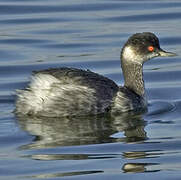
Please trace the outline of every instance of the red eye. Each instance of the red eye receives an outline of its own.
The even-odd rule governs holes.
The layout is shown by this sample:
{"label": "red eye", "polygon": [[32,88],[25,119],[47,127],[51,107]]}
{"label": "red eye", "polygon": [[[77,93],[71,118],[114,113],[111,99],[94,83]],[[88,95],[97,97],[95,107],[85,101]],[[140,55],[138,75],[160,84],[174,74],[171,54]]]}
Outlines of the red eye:
{"label": "red eye", "polygon": [[152,46],[148,46],[148,51],[153,52],[154,51],[154,47]]}

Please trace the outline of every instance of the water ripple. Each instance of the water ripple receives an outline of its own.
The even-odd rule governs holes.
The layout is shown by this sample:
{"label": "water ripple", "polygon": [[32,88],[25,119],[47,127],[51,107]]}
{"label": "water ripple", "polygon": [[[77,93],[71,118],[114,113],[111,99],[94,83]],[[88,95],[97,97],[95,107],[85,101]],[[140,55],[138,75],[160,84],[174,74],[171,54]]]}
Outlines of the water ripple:
{"label": "water ripple", "polygon": [[35,17],[33,18],[24,18],[8,19],[0,20],[0,24],[12,24],[19,25],[23,25],[25,26],[27,24],[36,24],[49,23],[64,22],[65,22],[69,21],[68,17],[67,19],[63,18],[42,18],[44,17],[40,18]]}
{"label": "water ripple", "polygon": [[160,37],[161,47],[179,54],[181,41],[180,32],[181,4],[179,0],[168,1],[158,0],[105,0],[97,1],[79,0],[75,1],[57,0],[1,0],[0,5],[1,24],[0,37],[0,52],[1,56],[0,67],[0,145],[0,161],[3,165],[0,169],[0,179],[39,178],[45,178],[52,179],[58,177],[72,179],[147,179],[180,179],[181,137],[180,133],[181,125],[181,100],[180,96],[181,88],[181,64],[180,57],[157,59],[145,64],[144,75],[149,103],[149,110],[147,114],[133,116],[129,113],[113,117],[86,117],[70,119],[66,118],[58,119],[44,119],[32,117],[17,117],[12,113],[15,103],[15,90],[26,87],[32,71],[54,67],[60,67],[65,66],[86,69],[105,75],[119,84],[123,84],[123,78],[120,67],[120,48],[132,33],[146,31],[154,32]]}
{"label": "water ripple", "polygon": [[103,20],[107,21],[111,21],[111,22],[113,21],[118,22],[116,21],[125,22],[129,22],[150,21],[166,21],[170,20],[181,19],[181,13],[179,12],[176,12],[172,13],[161,13],[147,14],[143,14],[127,16],[121,16],[106,18]]}

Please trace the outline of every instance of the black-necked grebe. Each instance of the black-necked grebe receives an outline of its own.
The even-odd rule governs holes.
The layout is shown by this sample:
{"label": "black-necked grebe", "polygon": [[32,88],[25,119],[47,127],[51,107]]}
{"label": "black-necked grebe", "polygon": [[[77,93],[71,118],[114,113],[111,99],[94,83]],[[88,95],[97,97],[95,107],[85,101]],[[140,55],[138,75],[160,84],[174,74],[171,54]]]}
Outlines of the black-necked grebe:
{"label": "black-necked grebe", "polygon": [[121,65],[123,72],[125,83],[123,87],[120,87],[111,80],[88,70],[83,70],[72,68],[59,68],[43,70],[33,73],[32,80],[27,88],[23,90],[19,90],[17,95],[18,95],[16,103],[16,113],[26,114],[38,116],[56,117],[63,116],[75,116],[97,114],[108,112],[115,113],[115,112],[138,111],[144,111],[147,107],[147,102],[145,96],[145,91],[143,77],[143,63],[152,58],[160,56],[173,56],[176,54],[163,51],[160,47],[158,38],[152,33],[148,32],[138,33],[131,36],[125,44],[121,53]]}

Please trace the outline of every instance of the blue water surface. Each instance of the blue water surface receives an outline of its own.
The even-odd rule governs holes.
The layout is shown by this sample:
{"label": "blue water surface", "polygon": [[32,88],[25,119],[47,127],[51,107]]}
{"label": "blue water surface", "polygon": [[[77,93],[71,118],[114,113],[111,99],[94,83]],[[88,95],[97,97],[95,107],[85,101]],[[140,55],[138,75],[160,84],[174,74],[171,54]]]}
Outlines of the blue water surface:
{"label": "blue water surface", "polygon": [[[146,179],[181,180],[181,60],[180,56],[181,42],[181,2],[177,0],[150,0],[146,1],[140,0],[101,0],[97,1],[79,0],[0,0],[0,131],[0,179],[6,180],[27,179],[87,179],[100,179],[104,180],[113,179],[135,180]],[[13,112],[15,105],[15,90],[24,88],[27,84],[32,71],[52,67],[68,66],[91,70],[110,78],[120,85],[124,83],[120,66],[120,50],[128,37],[135,32],[153,32],[159,37],[162,48],[177,53],[178,57],[166,58],[158,58],[147,62],[144,66],[144,78],[148,96],[149,108],[148,113],[139,115],[127,114],[111,117],[104,116],[98,117],[56,118],[16,117]]]}

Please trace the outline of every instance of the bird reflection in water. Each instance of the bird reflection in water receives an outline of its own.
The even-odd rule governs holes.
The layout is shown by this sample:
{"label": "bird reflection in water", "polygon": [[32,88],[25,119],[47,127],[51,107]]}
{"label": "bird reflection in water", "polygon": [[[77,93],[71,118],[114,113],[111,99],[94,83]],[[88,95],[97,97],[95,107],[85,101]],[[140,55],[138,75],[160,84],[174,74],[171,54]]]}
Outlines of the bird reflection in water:
{"label": "bird reflection in water", "polygon": [[[146,124],[143,118],[143,114],[125,113],[124,114],[111,116],[109,115],[95,116],[73,117],[55,118],[24,116],[17,116],[17,121],[22,129],[27,132],[36,137],[32,143],[27,145],[21,146],[21,149],[29,149],[50,148],[64,146],[80,145],[95,144],[115,142],[139,143],[147,139],[146,133],[144,129]],[[154,172],[158,171],[156,163],[140,163],[138,159],[148,158],[146,157],[151,155],[145,151],[141,152],[134,151],[132,152],[122,152],[122,158],[129,162],[125,163],[120,167],[122,172],[127,173]],[[89,159],[88,154],[32,154],[30,158],[38,160],[74,160]],[[121,133],[125,135],[120,137],[113,135]],[[138,162],[129,163],[130,159],[133,160],[138,160]],[[66,175],[61,173],[57,177]]]}
{"label": "bird reflection in water", "polygon": [[[106,115],[94,116],[72,117],[51,118],[45,117],[22,116],[16,115],[17,119],[20,126],[23,130],[36,137],[33,142],[33,143],[23,146],[23,148],[27,149],[56,147],[58,146],[77,145],[96,144],[114,142],[134,142],[141,141],[146,139],[146,132],[144,132],[145,122],[141,114],[128,113],[124,113],[120,115]],[[125,135],[120,137],[119,136],[115,138],[114,135],[118,133],[121,132]]]}

